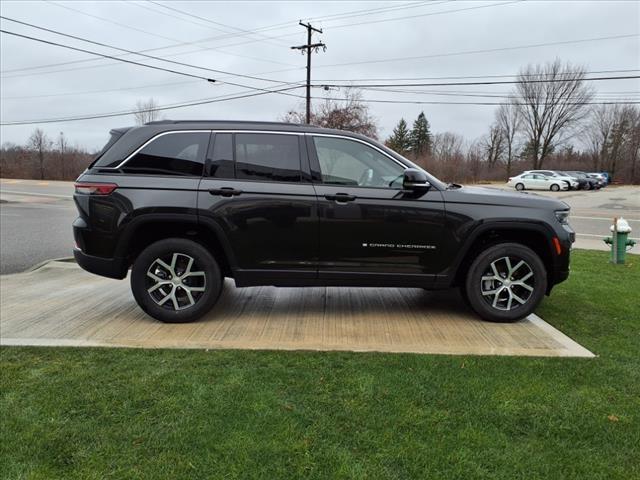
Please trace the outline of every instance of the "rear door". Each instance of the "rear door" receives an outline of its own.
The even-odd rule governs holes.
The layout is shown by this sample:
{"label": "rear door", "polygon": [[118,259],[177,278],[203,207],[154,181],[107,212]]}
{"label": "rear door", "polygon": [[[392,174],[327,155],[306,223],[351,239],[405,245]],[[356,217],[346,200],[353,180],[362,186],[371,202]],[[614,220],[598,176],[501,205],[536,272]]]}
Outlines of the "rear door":
{"label": "rear door", "polygon": [[228,132],[214,132],[207,162],[206,171],[198,190],[198,205],[199,219],[222,234],[233,254],[236,272],[236,282],[240,285],[271,283],[278,284],[289,279],[315,279],[317,271],[318,220],[315,192],[308,173],[308,163],[303,135],[283,132],[266,132],[246,131]]}

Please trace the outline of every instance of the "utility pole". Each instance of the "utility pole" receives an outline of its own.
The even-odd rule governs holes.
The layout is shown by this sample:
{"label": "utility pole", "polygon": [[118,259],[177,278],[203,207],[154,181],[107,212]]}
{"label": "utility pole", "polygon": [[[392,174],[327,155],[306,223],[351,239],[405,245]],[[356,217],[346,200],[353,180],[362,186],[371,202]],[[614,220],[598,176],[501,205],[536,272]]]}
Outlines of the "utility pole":
{"label": "utility pole", "polygon": [[322,29],[315,28],[309,23],[304,23],[300,20],[298,25],[305,27],[307,30],[307,45],[293,46],[290,49],[301,50],[304,55],[305,49],[307,54],[306,99],[306,123],[309,124],[311,116],[311,57],[312,51],[318,52],[321,47],[326,52],[326,46],[323,42],[313,43],[312,45],[312,31],[322,34]]}

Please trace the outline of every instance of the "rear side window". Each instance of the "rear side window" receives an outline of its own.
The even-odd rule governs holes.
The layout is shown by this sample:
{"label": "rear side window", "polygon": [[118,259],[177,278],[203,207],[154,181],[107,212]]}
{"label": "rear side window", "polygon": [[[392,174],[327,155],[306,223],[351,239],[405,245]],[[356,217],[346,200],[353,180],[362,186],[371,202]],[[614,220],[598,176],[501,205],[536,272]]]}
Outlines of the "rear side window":
{"label": "rear side window", "polygon": [[162,135],[154,139],[131,158],[124,164],[122,170],[127,173],[143,174],[194,176],[201,176],[203,172],[204,159],[208,145],[210,132],[177,132]]}
{"label": "rear side window", "polygon": [[236,170],[236,178],[240,179],[285,182],[297,182],[301,181],[299,142],[297,135],[249,133],[251,134],[236,134],[235,138]]}
{"label": "rear side window", "polygon": [[110,136],[107,142],[103,147],[98,153],[89,168],[95,167],[93,166],[102,167],[107,166],[107,162],[101,160],[106,152],[116,143],[130,128],[123,128],[119,129],[114,129],[109,132]]}

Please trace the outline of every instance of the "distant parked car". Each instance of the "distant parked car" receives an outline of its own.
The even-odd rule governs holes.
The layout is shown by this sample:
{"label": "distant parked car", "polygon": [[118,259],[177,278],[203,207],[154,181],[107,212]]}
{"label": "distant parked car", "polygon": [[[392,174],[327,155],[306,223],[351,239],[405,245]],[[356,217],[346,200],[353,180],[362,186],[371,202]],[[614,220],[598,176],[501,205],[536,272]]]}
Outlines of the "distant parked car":
{"label": "distant parked car", "polygon": [[566,182],[569,190],[575,189],[579,189],[579,184],[578,180],[573,177],[566,175],[561,172],[550,170],[530,170],[523,172],[524,174],[531,173],[537,174],[541,174],[554,179],[561,180]]}
{"label": "distant parked car", "polygon": [[600,173],[588,173],[587,175],[592,178],[594,178],[599,181],[598,182],[600,188],[607,186],[608,182],[607,181],[607,177]]}
{"label": "distant parked car", "polygon": [[527,189],[536,190],[549,190],[553,191],[568,190],[569,188],[568,184],[566,181],[535,173],[522,173],[524,174],[509,178],[507,184],[520,191]]}
{"label": "distant parked car", "polygon": [[573,177],[577,178],[580,183],[580,188],[589,190],[594,189],[599,189],[600,187],[598,180],[594,178],[588,176],[585,172],[575,171],[570,171],[566,172],[563,172]]}

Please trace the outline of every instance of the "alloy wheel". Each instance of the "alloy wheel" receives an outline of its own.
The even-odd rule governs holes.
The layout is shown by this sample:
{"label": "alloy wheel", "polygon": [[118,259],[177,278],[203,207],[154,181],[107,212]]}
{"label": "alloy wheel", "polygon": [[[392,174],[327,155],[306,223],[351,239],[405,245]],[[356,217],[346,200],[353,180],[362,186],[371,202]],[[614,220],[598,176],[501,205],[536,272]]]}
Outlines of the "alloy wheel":
{"label": "alloy wheel", "polygon": [[177,311],[192,307],[200,298],[206,290],[206,275],[204,271],[200,270],[194,258],[183,253],[170,253],[162,257],[156,258],[151,264],[146,273],[146,286],[147,292],[156,304],[167,309]]}
{"label": "alloy wheel", "polygon": [[481,278],[481,293],[485,301],[495,309],[509,311],[527,303],[534,291],[535,285],[535,278],[534,273],[530,265],[522,259],[511,256],[505,256],[492,261],[486,271]]}

